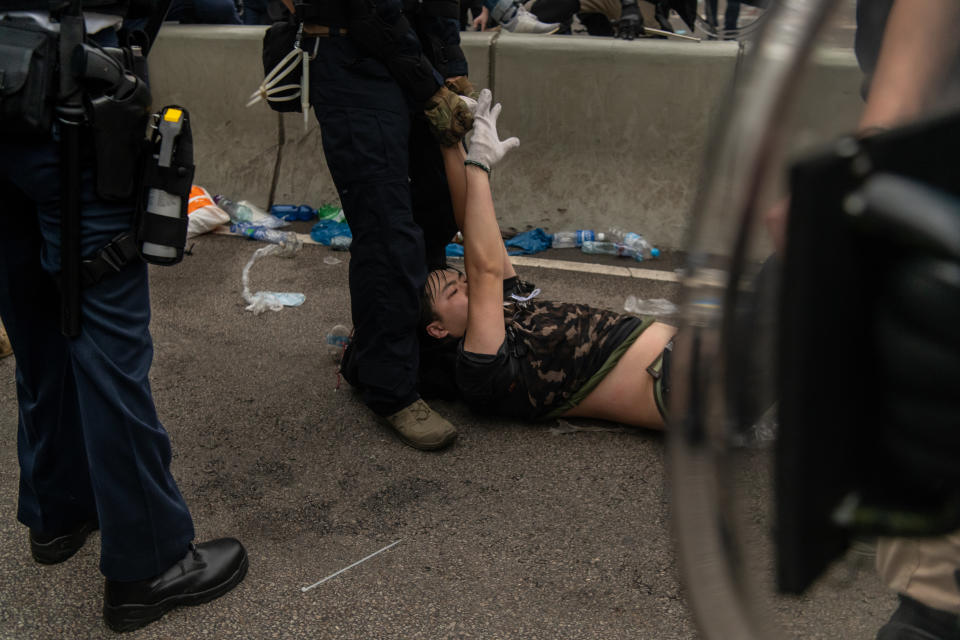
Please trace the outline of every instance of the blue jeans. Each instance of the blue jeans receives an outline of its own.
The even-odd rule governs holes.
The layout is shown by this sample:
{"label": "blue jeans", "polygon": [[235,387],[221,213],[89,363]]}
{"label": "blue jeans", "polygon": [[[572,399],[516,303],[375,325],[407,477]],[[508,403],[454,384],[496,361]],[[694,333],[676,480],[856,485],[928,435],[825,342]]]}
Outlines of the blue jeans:
{"label": "blue jeans", "polygon": [[[70,340],[59,333],[59,293],[54,277],[60,271],[60,161],[58,143],[52,139],[29,143],[0,141],[0,314],[16,355],[16,385],[19,409],[18,442],[20,473],[18,520],[40,534],[60,534],[91,518],[98,517],[101,531],[100,571],[110,580],[139,580],[159,574],[183,556],[194,533],[191,515],[169,471],[171,449],[168,435],[158,420],[148,379],[154,349],[149,332],[150,306],[146,265],[139,262],[81,291],[81,335]],[[81,198],[81,255],[90,256],[131,225],[132,203],[106,203],[96,196],[90,158],[85,158]]]}

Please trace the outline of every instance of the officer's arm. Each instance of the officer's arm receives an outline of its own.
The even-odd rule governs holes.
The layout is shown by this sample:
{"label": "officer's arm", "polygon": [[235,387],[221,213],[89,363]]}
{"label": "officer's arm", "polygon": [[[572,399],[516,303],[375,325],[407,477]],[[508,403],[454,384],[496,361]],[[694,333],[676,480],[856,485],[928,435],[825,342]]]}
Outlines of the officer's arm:
{"label": "officer's arm", "polygon": [[349,12],[349,34],[366,53],[382,62],[403,90],[420,104],[425,104],[443,84],[443,79],[424,54],[420,42],[403,13],[400,0],[348,0]]}
{"label": "officer's arm", "polygon": [[460,46],[460,19],[459,14],[460,6],[458,0],[424,0],[418,4],[418,8],[411,18],[430,59],[441,76],[447,79],[468,75],[467,61]]}
{"label": "officer's arm", "polygon": [[944,88],[950,69],[960,52],[960,39],[956,38],[960,17],[960,4],[954,0],[897,0],[890,12],[876,69],[872,81],[867,103],[859,125],[860,130],[868,132],[872,129],[893,127],[911,120],[922,114],[937,97],[937,92]]}

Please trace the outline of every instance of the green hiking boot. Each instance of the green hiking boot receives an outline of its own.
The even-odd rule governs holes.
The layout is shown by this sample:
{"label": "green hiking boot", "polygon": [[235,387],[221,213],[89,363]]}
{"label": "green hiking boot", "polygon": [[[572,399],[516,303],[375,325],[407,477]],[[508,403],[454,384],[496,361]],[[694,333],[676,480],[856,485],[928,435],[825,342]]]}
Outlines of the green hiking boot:
{"label": "green hiking boot", "polygon": [[0,324],[0,359],[1,359],[12,354],[13,352],[11,344],[7,334],[3,326]]}
{"label": "green hiking boot", "polygon": [[434,411],[421,399],[389,416],[384,418],[403,441],[410,446],[422,450],[435,450],[443,448],[451,444],[458,434],[452,424]]}

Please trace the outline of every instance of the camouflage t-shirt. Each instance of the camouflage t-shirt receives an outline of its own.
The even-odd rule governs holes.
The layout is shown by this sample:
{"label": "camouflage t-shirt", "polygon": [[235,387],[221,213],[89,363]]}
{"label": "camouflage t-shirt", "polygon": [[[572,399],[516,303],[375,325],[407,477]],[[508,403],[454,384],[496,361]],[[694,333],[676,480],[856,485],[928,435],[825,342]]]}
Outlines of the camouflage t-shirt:
{"label": "camouflage t-shirt", "polygon": [[508,304],[505,310],[506,336],[497,353],[492,355],[466,352],[460,340],[456,368],[456,381],[463,400],[474,409],[481,412],[530,419],[540,418],[565,401],[585,384],[602,366],[616,348],[644,321],[640,318],[578,304],[535,300]]}

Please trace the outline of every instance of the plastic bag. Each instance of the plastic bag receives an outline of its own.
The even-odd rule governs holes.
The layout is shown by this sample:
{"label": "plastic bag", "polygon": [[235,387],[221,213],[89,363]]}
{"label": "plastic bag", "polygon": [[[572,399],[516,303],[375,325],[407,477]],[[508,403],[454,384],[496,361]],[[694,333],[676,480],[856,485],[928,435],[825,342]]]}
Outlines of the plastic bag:
{"label": "plastic bag", "polygon": [[219,226],[230,222],[229,215],[216,204],[208,192],[201,186],[193,185],[191,189],[188,204],[188,228],[187,237],[190,238],[207,233]]}
{"label": "plastic bag", "polygon": [[301,293],[289,292],[283,292],[261,291],[251,294],[249,286],[249,273],[251,268],[256,261],[264,256],[275,255],[279,257],[290,258],[294,257],[299,250],[301,245],[297,244],[272,244],[256,250],[242,271],[243,297],[248,304],[245,309],[257,315],[267,310],[278,311],[285,306],[300,306],[305,300],[305,295]]}
{"label": "plastic bag", "polygon": [[656,316],[659,315],[671,315],[677,313],[678,310],[675,304],[666,299],[660,298],[646,300],[638,298],[632,294],[626,297],[624,305],[624,310],[629,313],[636,315]]}
{"label": "plastic bag", "polygon": [[[516,235],[505,241],[505,245],[508,249],[509,255],[526,255],[543,251],[551,247],[551,236],[539,227]],[[464,249],[462,245],[455,243],[450,243],[446,246],[445,253],[446,257],[462,257],[464,254]],[[515,247],[515,250],[509,250],[510,247]]]}
{"label": "plastic bag", "polygon": [[515,247],[520,250],[508,251],[509,255],[526,255],[543,251],[550,248],[552,237],[539,227],[525,232],[520,233],[505,241],[506,248]]}
{"label": "plastic bag", "polygon": [[449,243],[445,249],[445,255],[448,257],[464,257],[464,249],[461,244],[453,243]]}
{"label": "plastic bag", "polygon": [[340,236],[352,238],[352,233],[348,224],[326,219],[321,220],[312,227],[310,233],[311,238],[317,243],[329,246],[334,237]]}

